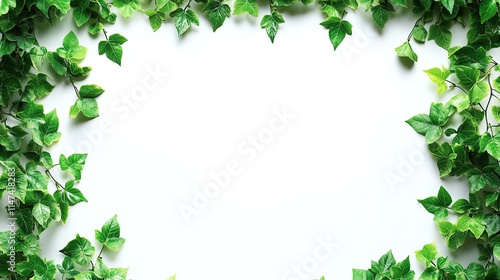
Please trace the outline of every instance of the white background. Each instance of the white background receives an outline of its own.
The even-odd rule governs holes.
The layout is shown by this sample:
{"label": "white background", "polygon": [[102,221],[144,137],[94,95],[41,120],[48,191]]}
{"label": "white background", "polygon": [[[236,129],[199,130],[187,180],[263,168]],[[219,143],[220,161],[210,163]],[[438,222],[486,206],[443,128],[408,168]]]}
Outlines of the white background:
{"label": "white background", "polygon": [[[440,185],[447,187],[454,199],[467,195],[467,184],[452,179],[440,180],[435,163],[428,153],[422,137],[416,134],[404,121],[417,113],[427,113],[431,102],[448,100],[452,95],[436,96],[435,87],[421,70],[447,65],[446,52],[431,42],[424,45],[412,43],[419,56],[419,63],[409,65],[395,55],[394,48],[404,42],[414,22],[401,16],[390,21],[383,32],[378,31],[367,14],[362,11],[349,13],[346,17],[353,25],[353,33],[335,53],[328,39],[328,31],[318,24],[325,19],[314,5],[284,14],[285,24],[281,26],[273,45],[258,25],[267,8],[262,6],[258,20],[247,16],[233,16],[214,34],[206,18],[201,18],[201,24],[179,39],[171,22],[155,33],[149,28],[146,16],[137,14],[129,21],[106,27],[109,34],[120,33],[129,39],[124,48],[122,68],[97,54],[97,43],[104,37],[93,38],[69,21],[40,33],[42,43],[52,50],[60,46],[63,37],[71,28],[77,32],[82,44],[89,47],[88,57],[81,64],[93,66],[91,77],[77,84],[95,83],[107,90],[99,99],[101,118],[86,122],[68,119],[68,111],[76,97],[69,84],[62,80],[52,95],[44,100],[46,113],[56,106],[61,122],[62,140],[51,149],[54,154],[89,151],[88,158],[79,187],[90,202],[71,208],[67,225],[54,227],[43,234],[43,255],[60,261],[62,256],[59,252],[77,233],[94,241],[94,231],[116,213],[126,242],[120,253],[104,253],[104,260],[117,267],[130,267],[129,279],[164,279],[175,273],[180,280],[249,280],[316,279],[323,275],[328,279],[351,279],[351,268],[369,268],[371,262],[392,248],[398,262],[410,255],[413,269],[422,271],[412,252],[435,240],[443,254],[449,254],[429,214],[417,203],[417,199],[435,195]],[[196,192],[211,182],[210,172],[221,172],[230,161],[238,162],[242,173],[230,177],[231,183],[186,223],[179,209],[181,205],[191,206]],[[276,111],[285,109],[296,117],[251,159],[238,151],[238,147],[267,128]],[[314,263],[311,258],[323,239],[336,244],[326,259]],[[158,79],[155,87],[145,90],[143,82],[154,70],[169,74]],[[286,272],[299,265],[306,277]],[[389,181],[386,176],[398,176],[399,181]],[[469,259],[458,259],[464,263],[476,258],[472,254]],[[461,42],[462,38],[454,38],[453,44]]]}

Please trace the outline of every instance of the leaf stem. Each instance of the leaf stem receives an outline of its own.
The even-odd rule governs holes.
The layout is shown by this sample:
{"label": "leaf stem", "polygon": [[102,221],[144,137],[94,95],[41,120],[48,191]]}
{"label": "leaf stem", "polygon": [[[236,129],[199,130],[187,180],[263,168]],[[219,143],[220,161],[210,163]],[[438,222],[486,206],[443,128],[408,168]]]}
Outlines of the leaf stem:
{"label": "leaf stem", "polygon": [[64,189],[62,190],[66,189],[54,178],[49,169],[46,169],[45,173],[48,175],[55,184],[57,189]]}
{"label": "leaf stem", "polygon": [[81,98],[79,94],[79,90],[77,86],[75,84],[72,78],[70,76],[69,78],[71,83],[75,92],[75,93],[80,100]]}

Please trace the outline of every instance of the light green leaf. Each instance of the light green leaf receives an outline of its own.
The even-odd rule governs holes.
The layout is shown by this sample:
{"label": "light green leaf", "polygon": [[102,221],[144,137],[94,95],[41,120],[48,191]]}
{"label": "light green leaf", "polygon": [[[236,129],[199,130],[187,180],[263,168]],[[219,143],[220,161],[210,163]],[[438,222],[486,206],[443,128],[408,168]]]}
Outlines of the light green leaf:
{"label": "light green leaf", "polygon": [[78,92],[80,97],[83,98],[95,98],[101,95],[104,91],[100,86],[93,84],[89,84],[81,86]]}
{"label": "light green leaf", "polygon": [[433,83],[437,84],[438,86],[438,91],[437,89],[438,94],[441,94],[445,92],[448,88],[446,81],[450,75],[450,71],[443,66],[441,69],[437,68],[432,68],[424,71]]}
{"label": "light green leaf", "polygon": [[137,11],[142,10],[141,6],[138,0],[113,0],[113,6],[117,8],[120,12],[124,18],[130,18],[134,11]]}
{"label": "light green leaf", "polygon": [[458,113],[459,113],[468,108],[470,105],[469,95],[468,95],[464,93],[460,93],[451,98],[448,103],[455,107],[456,108]]}
{"label": "light green leaf", "polygon": [[473,85],[469,91],[469,96],[472,104],[477,104],[482,100],[487,97],[490,93],[490,89],[488,84],[486,81],[482,81],[478,83],[474,85]]}
{"label": "light green leaf", "polygon": [[233,14],[237,15],[247,13],[255,17],[259,16],[258,15],[258,5],[256,1],[254,0],[235,0],[234,5]]}
{"label": "light green leaf", "polygon": [[438,252],[435,243],[430,243],[425,245],[424,245],[422,249],[420,250],[415,251],[415,254],[418,261],[428,264],[436,259]]}
{"label": "light green leaf", "polygon": [[403,44],[398,47],[395,48],[396,54],[401,57],[406,57],[412,60],[412,61],[417,62],[418,60],[418,56],[413,50],[409,41],[405,41]]}

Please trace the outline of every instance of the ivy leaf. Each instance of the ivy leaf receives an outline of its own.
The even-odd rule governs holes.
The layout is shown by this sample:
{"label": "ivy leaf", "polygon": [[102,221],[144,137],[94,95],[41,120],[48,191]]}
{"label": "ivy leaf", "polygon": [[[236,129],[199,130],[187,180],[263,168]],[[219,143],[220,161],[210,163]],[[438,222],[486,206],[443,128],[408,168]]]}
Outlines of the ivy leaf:
{"label": "ivy leaf", "polygon": [[75,177],[76,181],[81,179],[81,172],[85,164],[87,154],[74,154],[70,155],[67,159],[62,153],[59,159],[59,163],[61,170],[66,171],[66,170]]}
{"label": "ivy leaf", "polygon": [[[226,19],[230,16],[231,12],[230,6],[226,4],[222,4],[222,2],[216,0],[212,0],[207,3],[204,7],[202,11],[203,12],[208,12],[208,17],[211,24],[214,32],[220,27],[221,27]],[[262,22],[261,25],[262,27]]]}
{"label": "ivy leaf", "polygon": [[462,94],[458,94],[451,98],[448,103],[455,107],[456,108],[458,113],[459,113],[468,108],[469,108],[470,104],[469,95],[468,95],[464,93],[460,93]]}
{"label": "ivy leaf", "polygon": [[448,88],[446,81],[450,75],[450,71],[443,67],[441,69],[437,68],[432,68],[424,71],[432,82],[438,85],[437,93],[440,94],[444,93]]}
{"label": "ivy leaf", "polygon": [[454,61],[454,65],[459,66],[467,66],[478,69],[478,70],[482,71],[486,68],[490,61],[491,57],[487,56],[486,52],[483,47],[475,48],[469,46],[465,46],[460,48],[452,53],[451,55]]}
{"label": "ivy leaf", "polygon": [[452,34],[450,30],[440,25],[434,24],[432,25],[431,25],[429,29],[428,40],[433,40],[435,41],[437,45],[446,50],[450,47],[452,36]]}
{"label": "ivy leaf", "polygon": [[39,127],[33,131],[33,139],[36,143],[40,145],[51,146],[54,142],[59,141],[60,137],[61,137],[61,133],[57,131],[59,126],[59,120],[57,116],[56,109],[54,109],[45,116],[45,122],[39,125]]}
{"label": "ivy leaf", "polygon": [[141,6],[138,0],[113,0],[113,6],[117,8],[120,12],[124,18],[128,19],[132,15],[134,11],[139,10],[141,10]]}
{"label": "ivy leaf", "polygon": [[419,61],[418,60],[418,56],[413,50],[409,41],[405,41],[403,44],[398,47],[395,48],[396,54],[400,57],[406,57],[410,59],[415,62]]}
{"label": "ivy leaf", "polygon": [[63,47],[57,49],[57,53],[60,57],[70,59],[77,60],[81,60],[85,58],[87,52],[87,48],[84,47],[79,45],[79,43],[78,39],[72,30],[63,38]]}
{"label": "ivy leaf", "polygon": [[14,0],[1,0],[0,3],[0,16],[8,13],[10,8],[15,8],[16,6],[16,1]]}
{"label": "ivy leaf", "polygon": [[41,203],[38,203],[33,206],[32,214],[36,221],[41,225],[45,227],[49,221],[50,217],[50,209],[48,206]]}
{"label": "ivy leaf", "polygon": [[158,0],[156,10],[162,13],[169,13],[177,9],[177,4],[170,0]]}
{"label": "ivy leaf", "polygon": [[150,25],[155,33],[161,26],[166,19],[165,13],[152,10],[150,10],[145,11],[145,12],[148,17],[150,24]]}
{"label": "ivy leaf", "polygon": [[455,0],[440,0],[442,4],[450,14],[453,14],[453,10],[455,2]]}
{"label": "ivy leaf", "polygon": [[425,245],[424,245],[422,249],[420,250],[415,251],[415,254],[418,261],[428,264],[436,259],[438,252],[435,243],[430,243]]}
{"label": "ivy leaf", "polygon": [[[25,199],[27,194],[27,186],[28,184],[26,176],[20,169],[15,162],[9,161],[0,161],[0,164],[5,167],[3,172],[0,176],[0,190],[5,189],[9,190],[9,187],[12,186],[12,178],[14,178],[15,183],[14,196],[19,199],[23,203],[25,203]],[[11,174],[14,173],[14,176]]]}
{"label": "ivy leaf", "polygon": [[331,16],[321,23],[321,25],[329,30],[329,34],[330,40],[335,50],[340,44],[344,39],[346,35],[352,35],[352,26],[349,22],[339,18],[335,16]]}
{"label": "ivy leaf", "polygon": [[78,6],[74,8],[72,13],[75,24],[79,27],[83,26],[84,24],[88,22],[91,17],[92,13],[91,9],[90,9],[87,7]]}
{"label": "ivy leaf", "polygon": [[480,72],[478,69],[467,66],[457,66],[456,68],[455,66],[455,71],[456,75],[459,80],[461,85],[462,85],[466,88],[470,88],[478,82],[480,76]]}
{"label": "ivy leaf", "polygon": [[84,202],[88,202],[80,190],[75,187],[74,188],[75,182],[74,180],[69,180],[71,181],[66,182],[65,187],[61,192],[62,200],[66,202],[71,206],[72,206],[78,203]]}
{"label": "ivy leaf", "polygon": [[116,252],[116,251],[120,250],[126,240],[120,237],[120,226],[117,220],[117,216],[115,215],[110,219],[102,226],[101,231],[97,230],[95,232],[95,236],[96,240],[105,246],[112,251]]}
{"label": "ivy leaf", "polygon": [[258,5],[256,1],[254,0],[236,0],[234,3],[233,15],[237,15],[247,13],[255,17],[258,17]]}
{"label": "ivy leaf", "polygon": [[104,91],[100,86],[93,84],[88,84],[80,87],[78,94],[81,98],[95,98],[101,95]]}
{"label": "ivy leaf", "polygon": [[66,61],[57,54],[58,53],[53,52],[49,52],[47,55],[48,60],[54,70],[58,75],[62,76],[66,76],[67,72],[67,65]]}
{"label": "ivy leaf", "polygon": [[485,229],[489,237],[491,237],[497,233],[500,232],[500,218],[498,215],[489,213],[490,214],[486,214],[484,218],[483,223],[485,225],[486,229]]}
{"label": "ivy leaf", "polygon": [[114,34],[110,36],[108,40],[100,41],[98,45],[98,51],[99,55],[106,54],[106,57],[112,61],[119,65],[121,65],[122,56],[123,54],[123,50],[121,45],[126,42],[128,42],[126,38],[119,34]]}
{"label": "ivy leaf", "polygon": [[500,134],[496,134],[495,137],[491,138],[488,142],[486,146],[486,150],[488,153],[489,154],[494,157],[498,160],[500,160]]}
{"label": "ivy leaf", "polygon": [[413,29],[413,33],[412,34],[415,41],[423,43],[426,41],[428,33],[425,27],[423,26],[418,25]]}
{"label": "ivy leaf", "polygon": [[377,26],[381,29],[383,29],[388,20],[389,16],[389,11],[385,9],[384,8],[382,5],[378,4],[376,5],[371,7],[372,15],[372,17]]}
{"label": "ivy leaf", "polygon": [[488,96],[490,92],[490,89],[488,83],[484,81],[481,81],[481,82],[474,84],[469,91],[469,93],[470,99],[472,104],[477,104],[482,100]]}
{"label": "ivy leaf", "polygon": [[[50,84],[47,80],[48,76],[42,73],[39,73],[36,75],[31,76],[28,82],[25,87],[25,95],[37,97],[35,98],[40,99],[46,96],[50,93],[51,93],[54,88],[54,85]],[[27,100],[30,101],[34,101],[32,100]]]}
{"label": "ivy leaf", "polygon": [[480,4],[479,11],[481,22],[481,24],[483,24],[497,14],[498,10],[497,2],[494,0],[482,0]]}
{"label": "ivy leaf", "polygon": [[28,102],[25,106],[23,111],[18,113],[18,115],[20,119],[23,123],[25,123],[27,128],[35,128],[44,123],[45,121],[45,116],[43,112],[44,111],[43,106],[44,105],[33,103],[35,102]]}
{"label": "ivy leaf", "polygon": [[179,38],[190,28],[192,24],[199,26],[199,20],[197,15],[193,10],[189,9],[185,10],[181,8],[178,8],[178,9],[170,13],[170,17],[174,17],[175,25]]}
{"label": "ivy leaf", "polygon": [[266,32],[272,43],[274,43],[274,39],[278,31],[279,25],[280,23],[284,23],[285,22],[281,14],[277,12],[274,12],[270,15],[265,15],[262,19],[261,23],[260,24],[261,28],[265,28]]}
{"label": "ivy leaf", "polygon": [[469,172],[470,176],[468,180],[468,182],[470,186],[470,191],[471,193],[475,193],[487,186],[497,187],[500,185],[500,181],[498,177],[493,173],[489,173],[477,170],[478,169],[474,169]]}
{"label": "ivy leaf", "polygon": [[63,260],[62,265],[58,265],[56,266],[60,273],[62,274],[63,278],[71,279],[73,278],[80,273],[75,267],[75,264],[71,258],[67,257],[66,256]]}
{"label": "ivy leaf", "polygon": [[95,252],[95,248],[91,245],[90,241],[83,237],[77,234],[75,239],[71,240],[63,249],[58,251],[69,257],[76,263],[80,265],[85,266],[89,264]]}
{"label": "ivy leaf", "polygon": [[374,274],[370,271],[368,270],[357,269],[353,269],[352,272],[353,277],[351,278],[354,280],[374,280],[375,278]]}
{"label": "ivy leaf", "polygon": [[449,248],[453,251],[457,250],[460,247],[464,244],[466,237],[466,233],[456,230],[454,232],[445,237],[445,240],[447,244],[448,248]]}
{"label": "ivy leaf", "polygon": [[440,173],[440,177],[443,177],[451,173],[454,166],[454,159],[458,156],[454,152],[450,144],[446,142],[442,144],[433,143],[429,145],[429,150],[431,154],[437,161],[437,165]]}
{"label": "ivy leaf", "polygon": [[62,14],[65,14],[71,9],[70,0],[36,0],[35,4],[38,9],[44,14],[47,19],[49,18],[49,9],[51,6],[55,6]]}
{"label": "ivy leaf", "polygon": [[482,223],[482,219],[478,219],[477,217],[471,217],[468,215],[461,215],[457,220],[457,229],[463,232],[465,232],[469,230],[473,233],[477,240],[482,234],[486,229],[485,227]]}
{"label": "ivy leaf", "polygon": [[93,98],[81,98],[83,99],[78,99],[74,102],[76,103],[70,107],[70,118],[75,118],[80,112],[86,117],[91,118],[95,118],[99,116],[99,110],[97,101]]}

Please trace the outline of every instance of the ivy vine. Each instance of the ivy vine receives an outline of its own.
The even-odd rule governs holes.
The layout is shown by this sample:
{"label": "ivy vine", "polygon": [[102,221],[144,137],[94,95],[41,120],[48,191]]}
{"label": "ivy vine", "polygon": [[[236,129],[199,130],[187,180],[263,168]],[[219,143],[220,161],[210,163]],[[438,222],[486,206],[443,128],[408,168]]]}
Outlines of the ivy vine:
{"label": "ivy vine", "polygon": [[[116,215],[105,222],[101,229],[95,231],[95,239],[100,246],[97,250],[89,239],[78,234],[59,251],[65,256],[61,265],[40,256],[40,240],[44,231],[56,223],[66,223],[70,207],[88,201],[78,187],[88,154],[52,155],[48,149],[60,140],[59,119],[56,108],[47,113],[42,101],[55,87],[42,65],[49,64],[55,74],[73,85],[75,100],[68,117],[93,119],[99,116],[98,97],[105,92],[100,86],[83,82],[93,69],[81,64],[88,50],[71,30],[65,35],[60,47],[51,51],[38,42],[35,22],[52,23],[70,15],[78,28],[86,28],[89,34],[100,38],[96,52],[120,66],[126,37],[117,33],[111,34],[105,29],[116,22],[119,14],[126,19],[139,12],[147,16],[153,32],[164,26],[173,26],[179,37],[186,36],[190,29],[200,25],[199,15],[205,14],[215,33],[231,15],[261,16],[260,26],[272,42],[276,41],[280,25],[285,23],[284,10],[293,5],[313,5],[323,12],[325,19],[320,23],[326,30],[334,50],[353,32],[351,23],[345,18],[349,12],[360,8],[371,14],[374,24],[381,30],[395,13],[413,17],[415,22],[399,46],[394,46],[396,55],[417,63],[418,57],[411,44],[432,41],[448,52],[449,65],[424,71],[437,87],[437,93],[449,95],[446,103],[432,103],[428,113],[414,116],[406,121],[415,131],[423,136],[442,178],[451,176],[467,178],[470,197],[453,199],[443,186],[438,189],[437,195],[417,200],[433,217],[437,229],[451,250],[455,250],[467,243],[475,243],[479,251],[479,259],[465,267],[445,256],[440,256],[434,243],[427,244],[415,252],[417,260],[424,263],[425,269],[418,279],[500,279],[500,132],[500,66],[489,53],[500,46],[500,27],[499,0],[269,0],[267,6],[259,6],[257,0],[157,0],[151,1],[123,0],[0,0],[0,167],[0,195],[7,203],[3,217],[8,221],[8,230],[0,233],[0,279],[126,279],[127,268],[108,268],[102,256],[104,250],[118,252],[124,243]],[[409,257],[398,263],[390,250],[367,269],[353,269],[353,279],[413,279],[417,276],[411,268]],[[467,44],[452,47],[453,27],[458,24],[466,29]],[[65,182],[56,176],[66,172]]]}

